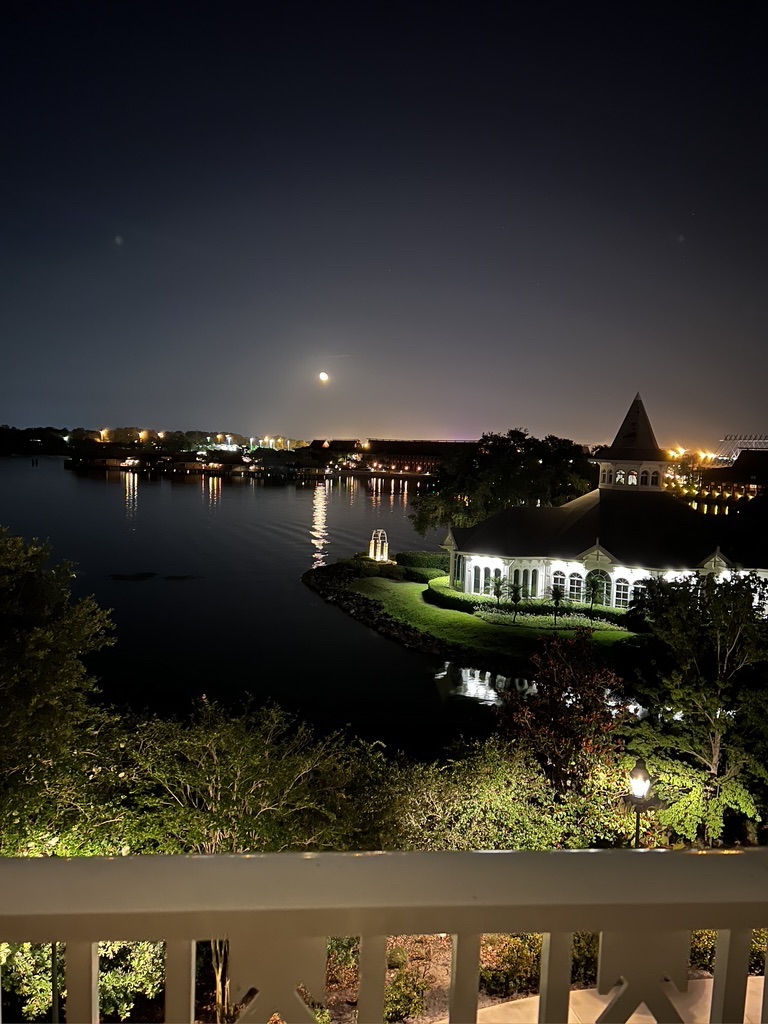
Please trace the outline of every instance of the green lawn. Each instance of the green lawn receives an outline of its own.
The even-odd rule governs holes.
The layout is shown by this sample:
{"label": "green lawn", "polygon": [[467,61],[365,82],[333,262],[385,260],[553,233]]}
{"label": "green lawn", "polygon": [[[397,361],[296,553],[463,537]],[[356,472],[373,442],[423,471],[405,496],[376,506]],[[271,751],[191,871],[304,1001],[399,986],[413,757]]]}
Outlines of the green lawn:
{"label": "green lawn", "polygon": [[[507,655],[527,655],[536,645],[541,636],[573,636],[573,629],[551,630],[534,629],[523,625],[498,625],[485,622],[473,615],[463,612],[443,609],[425,602],[423,597],[426,587],[420,583],[399,582],[378,577],[355,580],[350,589],[381,604],[386,612],[395,618],[442,641],[483,652]],[[602,644],[613,644],[629,635],[621,631],[595,629],[593,635],[595,642]]]}

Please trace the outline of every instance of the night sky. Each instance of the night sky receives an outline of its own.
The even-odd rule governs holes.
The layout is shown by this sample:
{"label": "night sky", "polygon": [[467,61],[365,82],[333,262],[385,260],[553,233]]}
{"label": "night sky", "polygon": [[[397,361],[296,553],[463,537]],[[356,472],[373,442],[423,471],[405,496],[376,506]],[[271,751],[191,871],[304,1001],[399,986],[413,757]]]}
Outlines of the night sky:
{"label": "night sky", "polygon": [[641,392],[660,443],[715,447],[724,433],[767,433],[768,364],[768,84],[764,6],[757,3],[646,4],[508,3],[141,3],[25,3],[5,5],[0,31],[2,90],[2,202],[0,208],[0,423],[28,425],[194,429],[311,437],[475,438],[485,431],[521,427],[592,443],[611,440],[636,392]]}

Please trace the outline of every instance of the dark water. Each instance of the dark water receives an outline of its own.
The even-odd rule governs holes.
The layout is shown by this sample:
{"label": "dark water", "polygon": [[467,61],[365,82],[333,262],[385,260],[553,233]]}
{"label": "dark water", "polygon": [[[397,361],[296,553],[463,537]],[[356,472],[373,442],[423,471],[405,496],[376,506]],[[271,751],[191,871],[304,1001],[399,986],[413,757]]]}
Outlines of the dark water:
{"label": "dark water", "polygon": [[120,473],[81,476],[65,470],[61,459],[42,457],[36,467],[27,459],[0,459],[0,523],[16,534],[50,540],[55,560],[69,559],[77,563],[76,593],[94,595],[99,604],[112,609],[119,642],[91,662],[105,699],[118,705],[185,715],[202,694],[235,707],[250,695],[258,704],[270,699],[322,729],[348,728],[350,732],[414,752],[432,753],[458,735],[480,732],[494,694],[476,673],[444,672],[445,665],[384,638],[319,598],[299,580],[305,570],[366,549],[373,529],[386,529],[392,554],[406,550],[437,550],[442,536],[419,537],[407,519],[414,482],[354,478],[317,483],[270,486],[256,481],[190,476],[179,482]]}

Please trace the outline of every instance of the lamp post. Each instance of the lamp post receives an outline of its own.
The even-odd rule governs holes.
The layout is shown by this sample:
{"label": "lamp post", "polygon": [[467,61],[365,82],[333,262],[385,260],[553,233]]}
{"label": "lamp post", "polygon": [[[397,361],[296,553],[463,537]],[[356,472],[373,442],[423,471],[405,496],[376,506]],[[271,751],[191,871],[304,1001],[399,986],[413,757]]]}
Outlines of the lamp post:
{"label": "lamp post", "polygon": [[650,805],[649,794],[651,780],[643,759],[639,758],[629,774],[629,779],[631,795],[630,799],[634,807],[636,816],[634,847],[639,849],[640,843],[640,813]]}

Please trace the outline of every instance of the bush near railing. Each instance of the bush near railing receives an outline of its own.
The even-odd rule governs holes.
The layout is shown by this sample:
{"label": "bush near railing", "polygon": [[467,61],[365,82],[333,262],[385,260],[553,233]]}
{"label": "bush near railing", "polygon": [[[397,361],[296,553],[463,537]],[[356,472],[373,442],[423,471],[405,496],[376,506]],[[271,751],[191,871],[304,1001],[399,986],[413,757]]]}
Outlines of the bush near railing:
{"label": "bush near railing", "polygon": [[[695,970],[705,971],[710,973],[714,972],[717,935],[716,930],[701,930],[692,932],[690,967]],[[768,930],[764,929],[753,930],[750,948],[749,965],[749,973],[753,975],[760,975],[764,974],[766,943],[768,939]]]}
{"label": "bush near railing", "polygon": [[[480,988],[488,994],[505,997],[539,991],[540,983],[539,971],[542,936],[534,933],[485,936],[482,941],[480,955]],[[598,934],[578,931],[573,937],[572,952],[571,984],[581,987],[591,987],[596,984],[599,944]],[[713,930],[692,931],[689,966],[691,970],[714,973],[717,941],[717,932]],[[764,973],[766,943],[768,939],[768,929],[753,930],[750,949],[749,974],[760,975]]]}
{"label": "bush near railing", "polygon": [[[488,994],[506,997],[540,991],[540,962],[542,935],[534,933],[485,936],[482,941],[480,955],[480,989]],[[597,934],[588,932],[578,932],[573,935],[572,952],[571,983],[582,988],[596,985],[599,940]]]}

